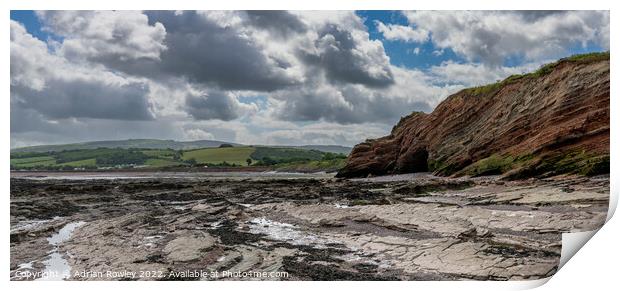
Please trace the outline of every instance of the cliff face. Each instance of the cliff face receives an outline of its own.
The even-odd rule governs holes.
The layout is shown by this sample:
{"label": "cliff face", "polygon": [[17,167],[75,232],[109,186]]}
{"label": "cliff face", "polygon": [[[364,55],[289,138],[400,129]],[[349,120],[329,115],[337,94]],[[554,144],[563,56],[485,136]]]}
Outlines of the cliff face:
{"label": "cliff face", "polygon": [[599,53],[571,57],[543,67],[537,71],[526,75],[512,76],[501,82],[485,86],[466,89],[450,96],[430,114],[414,113],[401,119],[389,136],[367,141],[355,146],[348,158],[346,166],[338,173],[337,177],[357,177],[426,171],[431,171],[439,175],[479,175],[502,174],[509,178],[516,178],[567,173],[595,174],[609,172],[610,68],[609,53]]}

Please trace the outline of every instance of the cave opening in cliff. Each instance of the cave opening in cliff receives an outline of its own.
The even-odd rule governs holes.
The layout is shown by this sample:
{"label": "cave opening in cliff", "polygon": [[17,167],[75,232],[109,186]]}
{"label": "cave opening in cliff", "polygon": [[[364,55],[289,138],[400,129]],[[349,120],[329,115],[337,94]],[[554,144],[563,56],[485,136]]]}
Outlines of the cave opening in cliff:
{"label": "cave opening in cliff", "polygon": [[429,168],[428,165],[428,158],[429,154],[426,149],[419,149],[409,155],[399,163],[398,172],[405,173],[423,172],[427,172]]}

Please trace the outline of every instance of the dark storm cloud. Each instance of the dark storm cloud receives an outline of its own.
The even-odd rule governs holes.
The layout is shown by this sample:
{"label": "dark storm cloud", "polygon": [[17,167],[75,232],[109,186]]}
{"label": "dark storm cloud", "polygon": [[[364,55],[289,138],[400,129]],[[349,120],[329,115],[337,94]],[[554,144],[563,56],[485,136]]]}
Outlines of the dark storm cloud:
{"label": "dark storm cloud", "polygon": [[317,54],[311,54],[305,51],[301,53],[302,58],[309,64],[322,67],[325,70],[327,79],[333,83],[346,83],[361,84],[370,87],[384,87],[394,84],[393,76],[388,63],[383,59],[384,53],[363,55],[358,53],[360,44],[352,37],[351,32],[334,24],[327,24],[319,33],[319,37],[315,42],[315,46],[321,51]]}
{"label": "dark storm cloud", "polygon": [[[132,19],[130,33],[117,33],[123,31],[121,17],[113,13],[76,14],[72,12],[54,13],[40,13],[44,20],[53,22],[51,28],[65,31],[59,33],[68,37],[63,44],[63,56],[77,62],[83,60],[96,62],[131,75],[150,78],[158,83],[173,86],[172,81],[180,77],[190,82],[193,86],[210,89],[211,95],[186,97],[183,108],[193,119],[203,120],[215,119],[230,120],[240,117],[240,103],[226,90],[281,91],[295,91],[306,85],[295,79],[302,77],[306,83],[310,80],[319,87],[326,81],[336,86],[358,84],[377,89],[383,89],[395,83],[388,59],[380,42],[369,40],[364,25],[351,14],[352,22],[347,24],[336,24],[331,22],[308,25],[299,16],[285,11],[245,11],[228,14],[188,11],[180,13],[171,11],[149,11],[142,15],[126,14]],[[267,51],[252,34],[257,30],[269,31],[268,38],[287,37],[299,33],[295,41],[281,40],[292,52],[299,52],[301,47],[309,49],[296,55],[303,58],[301,63],[285,50],[282,56]],[[130,54],[135,45],[128,37],[140,31],[149,32],[149,37],[137,41],[142,49],[141,54]],[[90,29],[108,23],[114,23],[115,27],[101,36]],[[348,122],[354,119],[361,122],[369,116],[352,117],[345,111],[343,118],[328,118]],[[324,108],[335,108],[331,98],[317,98]],[[323,113],[319,110],[308,114],[301,114],[301,119]],[[239,17],[241,27],[235,19],[229,23],[223,17]],[[72,22],[76,17],[95,23]],[[287,69],[295,70],[295,78],[289,76]],[[314,33],[305,34],[311,28]],[[82,31],[89,31],[86,35],[81,35]]]}
{"label": "dark storm cloud", "polygon": [[96,119],[83,118],[77,119],[62,119],[51,121],[34,110],[11,106],[11,147],[15,147],[39,144],[53,144],[100,140],[107,140],[144,138],[183,139],[183,132],[179,130],[177,124],[172,120],[161,119],[144,121],[134,120],[130,121],[126,120]]}
{"label": "dark storm cloud", "polygon": [[307,29],[306,25],[300,20],[298,16],[292,14],[287,11],[275,10],[277,11],[261,10],[255,10],[253,11],[246,11],[248,18],[248,22],[252,25],[256,27],[270,30],[280,36],[284,37],[294,33],[301,33],[306,31]]}
{"label": "dark storm cloud", "polygon": [[[287,70],[293,66],[290,62],[267,53],[257,39],[250,37],[239,31],[237,27],[222,25],[209,17],[193,11],[185,11],[181,14],[170,11],[147,11],[148,23],[151,27],[161,23],[165,29],[164,49],[160,52],[159,59],[145,58],[129,60],[118,55],[102,55],[89,58],[110,67],[132,74],[155,78],[162,81],[172,76],[184,77],[193,83],[216,87],[221,90],[240,90],[273,91],[301,84],[300,81],[287,74]],[[313,41],[319,54],[305,52],[299,54],[306,64],[323,68],[329,81],[335,83],[347,83],[362,84],[369,87],[382,88],[393,84],[394,82],[388,59],[382,47],[368,46],[368,40],[354,40],[350,30],[335,24],[327,24],[318,31],[318,39]],[[271,31],[270,37],[287,37],[294,33],[303,33],[309,29],[299,17],[286,11],[246,11],[245,21],[255,29]]]}
{"label": "dark storm cloud", "polygon": [[239,105],[236,99],[229,94],[222,92],[211,92],[208,94],[197,96],[191,95],[187,95],[185,104],[187,112],[194,118],[198,120],[203,120],[218,119],[226,121],[232,120],[239,117],[240,111]]}
{"label": "dark storm cloud", "polygon": [[45,117],[39,113],[35,110],[20,107],[18,103],[11,100],[10,109],[11,114],[10,117],[10,133],[19,133],[33,131],[46,131],[50,128],[45,121]]}
{"label": "dark storm cloud", "polygon": [[169,76],[183,76],[192,82],[215,86],[221,89],[232,90],[246,90],[271,91],[292,85],[297,82],[286,75],[281,64],[272,61],[261,52],[260,46],[252,40],[242,36],[231,27],[223,27],[193,11],[187,11],[176,16],[174,12],[164,11],[147,12],[150,22],[159,22],[163,24],[167,32],[165,42],[167,49],[161,53],[161,63],[157,64],[158,68],[152,68],[138,65],[134,67],[146,74],[151,70],[155,72],[159,69]]}
{"label": "dark storm cloud", "polygon": [[[134,21],[130,33],[126,33],[121,20],[117,20],[119,15],[102,13],[80,22],[96,22],[85,27],[107,27],[109,23],[114,22],[116,27],[107,34],[111,35],[92,33],[82,35],[77,28],[85,26],[71,23],[63,13],[56,14],[38,13],[49,16],[42,21],[59,19],[56,25],[50,25],[51,29],[58,29],[57,34],[66,35],[62,51],[65,57],[78,61],[82,59],[102,64],[111,69],[137,76],[151,78],[160,82],[167,82],[172,78],[185,78],[191,83],[218,88],[222,90],[244,90],[271,91],[297,84],[298,81],[288,76],[286,70],[291,64],[265,54],[261,45],[253,38],[247,36],[237,28],[219,24],[214,20],[195,11],[185,11],[179,14],[172,11],[145,11],[146,22]],[[272,16],[287,22],[288,28],[279,28],[289,31],[303,30],[303,22],[295,23],[295,15],[276,12]],[[279,30],[262,15],[249,18],[254,24],[274,30]],[[146,31],[151,33],[141,38],[134,36],[141,31]],[[134,47],[139,44],[144,52],[134,54]]]}
{"label": "dark storm cloud", "polygon": [[153,116],[150,110],[151,106],[148,99],[149,89],[147,83],[128,80],[107,71],[97,70],[90,70],[83,66],[70,63],[64,59],[50,53],[45,43],[29,35],[23,26],[15,22],[11,22],[11,84],[10,88],[11,106],[17,106],[27,109],[33,109],[50,119],[77,118],[83,117],[87,118],[133,120],[152,120]]}
{"label": "dark storm cloud", "polygon": [[48,83],[44,89],[36,90],[22,86],[11,86],[11,94],[17,97],[15,101],[22,107],[33,109],[50,118],[57,119],[76,117],[128,120],[149,120],[154,118],[148,108],[150,107],[147,96],[149,89],[145,84],[133,83],[117,86],[89,80],[73,80],[67,81],[59,79]]}

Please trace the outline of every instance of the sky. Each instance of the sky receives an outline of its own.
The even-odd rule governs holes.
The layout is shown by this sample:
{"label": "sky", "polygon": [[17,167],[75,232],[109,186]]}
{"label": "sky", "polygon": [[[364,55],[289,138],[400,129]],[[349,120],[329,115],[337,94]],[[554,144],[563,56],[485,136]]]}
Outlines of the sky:
{"label": "sky", "polygon": [[400,118],[414,111],[430,112],[446,97],[464,88],[495,82],[511,75],[534,70],[544,64],[573,54],[609,50],[609,11],[11,11],[10,34],[10,79],[11,147],[116,139],[149,138],[184,140],[212,139],[247,144],[291,145],[332,144],[351,146],[367,139],[386,135]]}

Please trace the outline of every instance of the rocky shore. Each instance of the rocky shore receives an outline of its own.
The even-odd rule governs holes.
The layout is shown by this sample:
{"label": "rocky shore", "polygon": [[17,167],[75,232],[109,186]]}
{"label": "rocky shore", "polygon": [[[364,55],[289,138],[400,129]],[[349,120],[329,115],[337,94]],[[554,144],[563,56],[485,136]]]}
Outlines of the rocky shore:
{"label": "rocky shore", "polygon": [[607,175],[590,177],[568,176],[517,181],[504,181],[495,176],[480,178],[445,178],[424,174],[353,180],[326,178],[209,178],[191,179],[187,177],[115,179],[51,179],[11,178],[11,236],[10,257],[11,280],[54,279],[48,272],[62,269],[66,274],[55,279],[78,280],[470,280],[510,280],[535,279],[550,276],[557,270],[561,249],[561,233],[592,230],[602,226],[606,217],[609,195],[609,179]]}

